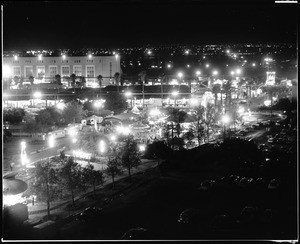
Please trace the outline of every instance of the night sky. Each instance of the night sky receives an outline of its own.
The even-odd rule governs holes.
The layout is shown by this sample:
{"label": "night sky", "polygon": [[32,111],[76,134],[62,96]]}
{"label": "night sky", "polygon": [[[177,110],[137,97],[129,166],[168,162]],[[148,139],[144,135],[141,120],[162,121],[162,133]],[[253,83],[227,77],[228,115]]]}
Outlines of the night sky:
{"label": "night sky", "polygon": [[147,44],[153,45],[162,44],[212,44],[235,43],[260,43],[297,42],[297,19],[298,9],[296,4],[269,4],[265,1],[260,4],[256,1],[249,1],[240,3],[232,1],[181,1],[173,0],[155,1],[136,1],[121,1],[112,0],[108,1],[84,2],[73,1],[57,2],[5,2],[3,9],[3,29],[4,50],[63,48],[122,47],[139,46]]}

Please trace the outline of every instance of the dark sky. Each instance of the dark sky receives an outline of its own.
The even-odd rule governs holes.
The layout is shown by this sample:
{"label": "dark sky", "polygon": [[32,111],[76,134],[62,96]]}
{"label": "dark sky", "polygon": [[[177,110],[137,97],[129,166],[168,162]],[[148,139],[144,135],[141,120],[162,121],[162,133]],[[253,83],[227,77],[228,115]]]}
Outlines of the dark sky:
{"label": "dark sky", "polygon": [[84,2],[75,1],[55,2],[48,1],[44,2],[7,2],[3,8],[3,44],[4,50],[12,50],[46,48],[71,48],[94,47],[123,47],[148,44],[167,44],[171,43],[190,44],[196,44],[268,42],[297,42],[297,23],[298,5],[290,4],[269,4],[265,1],[239,1],[203,1],[193,0],[189,1],[169,0],[140,0],[126,0],[120,1],[108,0],[106,1]]}

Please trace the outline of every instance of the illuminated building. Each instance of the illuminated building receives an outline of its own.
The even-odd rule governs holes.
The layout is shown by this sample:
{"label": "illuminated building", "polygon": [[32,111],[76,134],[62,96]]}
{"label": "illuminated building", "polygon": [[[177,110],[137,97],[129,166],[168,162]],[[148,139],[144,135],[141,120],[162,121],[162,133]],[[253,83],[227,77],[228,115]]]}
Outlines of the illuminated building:
{"label": "illuminated building", "polygon": [[103,78],[103,85],[109,84],[116,72],[121,73],[120,60],[120,56],[96,56],[92,55],[84,56],[67,56],[65,55],[53,57],[44,57],[39,55],[38,57],[19,57],[16,59],[13,57],[3,57],[3,70],[5,70],[5,78],[13,78],[16,76],[20,78],[24,78],[28,83],[30,75],[35,78],[34,83],[40,83],[49,82],[54,79],[56,75],[60,75],[61,78],[70,77],[73,73],[78,77],[86,77],[86,86],[93,86],[93,83],[97,82],[97,76],[101,75]]}

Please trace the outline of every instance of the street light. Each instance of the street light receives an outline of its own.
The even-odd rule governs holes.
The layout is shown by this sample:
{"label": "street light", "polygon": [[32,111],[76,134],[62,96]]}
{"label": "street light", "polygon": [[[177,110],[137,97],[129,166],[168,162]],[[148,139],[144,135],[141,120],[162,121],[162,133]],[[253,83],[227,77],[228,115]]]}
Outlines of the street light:
{"label": "street light", "polygon": [[48,139],[48,144],[50,148],[53,148],[55,144],[55,140],[53,135],[50,135]]}
{"label": "street light", "polygon": [[100,140],[99,147],[101,155],[102,154],[105,152],[105,148],[106,148],[104,140]]}
{"label": "street light", "polygon": [[67,59],[66,58],[66,55],[64,53],[62,56],[63,60]]}
{"label": "street light", "polygon": [[92,58],[92,54],[89,54],[88,57],[90,60]]}
{"label": "street light", "polygon": [[196,76],[198,76],[202,73],[198,70],[194,73],[196,73]]}
{"label": "street light", "polygon": [[38,60],[42,60],[42,54],[39,54],[38,56]]}
{"label": "street light", "polygon": [[252,66],[255,67],[256,65],[256,63],[252,63]]}
{"label": "street light", "polygon": [[241,74],[241,69],[237,68],[239,69],[236,69],[236,74],[239,75]]}
{"label": "street light", "polygon": [[66,107],[65,103],[61,102],[60,102],[56,104],[57,109],[62,110]]}
{"label": "street light", "polygon": [[172,67],[171,64],[167,64],[167,68],[171,69],[170,68]]}
{"label": "street light", "polygon": [[144,144],[140,144],[142,145],[139,145],[139,150],[140,152],[144,152],[146,150],[146,146]]}
{"label": "street light", "polygon": [[42,93],[38,91],[36,91],[33,95],[34,98],[36,99],[40,99],[42,97]]}
{"label": "street light", "polygon": [[192,106],[196,106],[199,105],[199,100],[195,98],[191,98],[193,99],[190,99],[190,103]]}
{"label": "street light", "polygon": [[221,119],[221,120],[223,124],[223,140],[225,140],[225,134],[226,126],[230,121],[231,120],[229,116],[225,114],[224,114]]}
{"label": "street light", "polygon": [[211,66],[208,64],[205,65],[207,69],[208,68]]}
{"label": "street light", "polygon": [[131,103],[131,108],[133,108],[133,104],[132,93],[131,91],[127,91],[123,94],[129,99],[130,97]]}
{"label": "street light", "polygon": [[183,77],[183,73],[181,72],[180,73],[179,71],[178,76],[180,79]]}
{"label": "street light", "polygon": [[178,91],[174,91],[173,90],[172,95],[174,98],[174,107],[176,107],[176,99],[179,93]]}
{"label": "street light", "polygon": [[18,56],[16,55],[14,55],[14,60],[17,61],[18,60]]}
{"label": "street light", "polygon": [[21,144],[21,154],[25,153],[26,146],[26,142],[24,141],[22,141]]}
{"label": "street light", "polygon": [[213,76],[217,76],[218,75],[218,71],[216,70],[215,69],[212,73]]}

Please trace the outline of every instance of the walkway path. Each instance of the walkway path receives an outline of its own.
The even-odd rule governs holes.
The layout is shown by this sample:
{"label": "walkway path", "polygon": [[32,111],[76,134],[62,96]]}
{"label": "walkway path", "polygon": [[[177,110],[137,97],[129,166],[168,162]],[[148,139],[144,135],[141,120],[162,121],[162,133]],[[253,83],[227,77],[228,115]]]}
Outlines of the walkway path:
{"label": "walkway path", "polygon": [[[44,203],[38,203],[34,205],[33,206],[30,202],[27,206],[28,206],[29,216],[29,220],[35,219],[37,218],[41,218],[47,215],[47,205]],[[50,213],[59,215],[62,214],[66,216],[70,215],[71,213],[66,212],[65,208],[67,204],[71,204],[71,200],[66,200],[68,201],[58,201],[51,203]],[[157,161],[143,159],[141,165],[137,168],[132,170],[132,175],[133,175],[139,172],[142,172],[155,167],[157,166]],[[92,187],[91,187],[83,194],[75,197],[75,201],[82,199],[88,195],[90,195],[93,191]],[[111,178],[107,178],[102,186],[98,186],[97,185],[96,190],[102,189],[107,185],[112,183],[112,179]],[[118,181],[127,177],[128,177],[128,174],[125,170],[124,174],[115,178],[115,181]]]}

